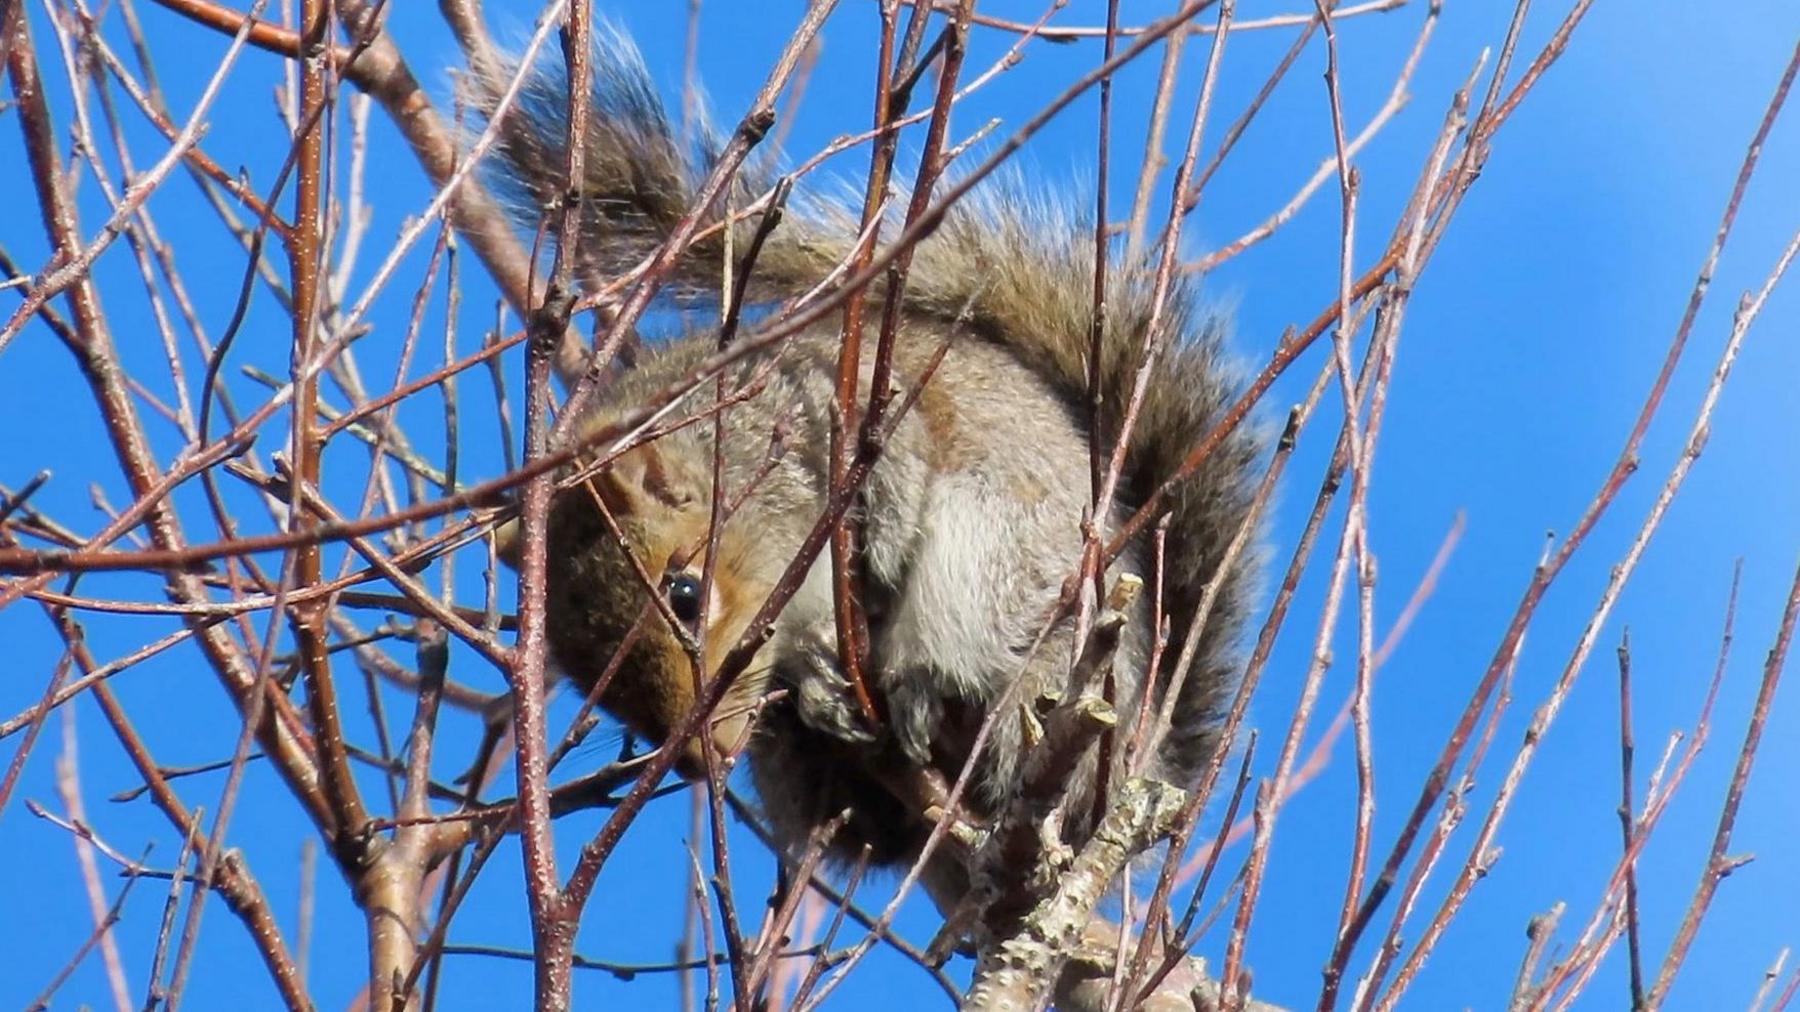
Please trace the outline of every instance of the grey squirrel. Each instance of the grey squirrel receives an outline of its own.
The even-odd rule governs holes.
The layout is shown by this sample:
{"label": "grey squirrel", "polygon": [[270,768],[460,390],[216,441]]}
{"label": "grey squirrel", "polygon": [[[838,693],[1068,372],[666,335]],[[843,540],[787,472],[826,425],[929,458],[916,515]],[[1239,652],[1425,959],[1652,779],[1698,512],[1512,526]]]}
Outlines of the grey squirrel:
{"label": "grey squirrel", "polygon": [[[1031,679],[1021,700],[1069,690],[1074,622],[1065,618],[1026,656],[1081,557],[1083,512],[1090,504],[1088,377],[1094,258],[1091,226],[1014,185],[975,190],[916,249],[905,287],[894,355],[894,385],[908,391],[942,347],[944,357],[883,449],[856,509],[872,685],[886,719],[877,727],[863,719],[839,666],[829,558],[821,555],[711,725],[721,752],[746,742],[749,770],[778,842],[797,849],[825,819],[852,812],[830,853],[848,859],[868,846],[875,865],[904,865],[915,857],[932,824],[885,787],[895,770],[930,769],[951,780],[964,768],[976,730],[1014,677]],[[841,315],[835,314],[726,372],[726,388],[755,391],[726,409],[720,458],[727,499],[739,502],[719,532],[708,600],[702,601],[715,452],[711,421],[684,426],[630,450],[553,501],[549,530],[548,631],[554,661],[582,690],[590,689],[635,626],[635,640],[599,700],[632,731],[659,744],[693,706],[697,678],[670,618],[704,634],[710,664],[734,645],[826,505]],[[496,172],[533,219],[573,194],[582,201],[579,269],[594,282],[641,263],[688,211],[709,159],[680,140],[632,43],[614,31],[599,30],[584,180],[566,182],[567,87],[560,65],[534,69],[497,129]],[[1234,647],[1254,575],[1254,561],[1219,572],[1224,550],[1246,521],[1260,439],[1240,426],[1172,496],[1160,585],[1170,636],[1156,685],[1166,685],[1208,584],[1220,581],[1164,738],[1143,772],[1179,786],[1190,784],[1215,745],[1219,708],[1235,681]],[[1177,280],[1162,313],[1164,340],[1131,435],[1112,528],[1166,478],[1222,413],[1233,391],[1217,322],[1200,314],[1191,285]],[[759,304],[794,298],[821,286],[849,256],[859,231],[856,207],[824,196],[795,196],[760,248],[748,285]],[[1152,306],[1150,265],[1113,260],[1100,367],[1099,444],[1110,452],[1133,384]],[[702,326],[648,347],[594,399],[583,427],[606,426],[686,374],[717,348],[717,328]],[[1030,739],[1021,721],[1000,716],[975,768],[964,808],[978,820],[995,816],[1015,786]],[[1139,712],[1154,635],[1149,591],[1131,604],[1113,668],[1120,725]],[[755,220],[692,244],[670,281],[682,295],[720,297],[725,257],[748,246]],[[1093,829],[1098,749],[1090,748],[1071,774],[1065,841],[1077,847]],[[469,74],[471,104],[491,114],[517,67],[500,63]],[[1156,578],[1149,536],[1130,546],[1107,575]],[[956,900],[969,868],[932,869],[925,879],[941,906]],[[748,206],[768,181],[740,176],[731,206]],[[680,768],[691,777],[703,767],[700,742],[687,742]],[[865,348],[874,348],[881,312],[869,311]],[[667,607],[651,607],[644,575],[658,586]],[[788,690],[747,723],[772,688]],[[874,307],[888,296],[878,284],[867,295]]]}

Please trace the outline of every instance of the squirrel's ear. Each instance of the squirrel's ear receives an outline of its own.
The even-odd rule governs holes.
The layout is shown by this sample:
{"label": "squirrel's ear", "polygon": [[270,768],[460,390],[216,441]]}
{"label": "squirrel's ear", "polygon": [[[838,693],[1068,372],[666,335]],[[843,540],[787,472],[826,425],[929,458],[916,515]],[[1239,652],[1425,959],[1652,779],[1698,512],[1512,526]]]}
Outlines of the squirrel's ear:
{"label": "squirrel's ear", "polygon": [[689,504],[691,498],[676,488],[665,465],[662,453],[653,443],[647,443],[618,456],[594,478],[592,484],[608,509],[616,516],[641,515],[660,509],[682,507]]}
{"label": "squirrel's ear", "polygon": [[495,528],[494,535],[497,556],[502,563],[515,570],[519,568],[521,547],[520,540],[521,525],[518,519],[514,518],[506,521]]}

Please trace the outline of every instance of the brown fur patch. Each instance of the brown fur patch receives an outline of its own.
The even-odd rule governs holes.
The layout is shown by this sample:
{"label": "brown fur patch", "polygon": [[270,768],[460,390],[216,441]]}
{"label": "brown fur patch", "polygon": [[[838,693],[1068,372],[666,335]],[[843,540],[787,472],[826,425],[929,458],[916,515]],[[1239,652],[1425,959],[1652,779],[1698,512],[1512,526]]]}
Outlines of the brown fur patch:
{"label": "brown fur patch", "polygon": [[928,437],[927,451],[934,470],[948,472],[959,470],[969,465],[973,459],[968,446],[961,436],[958,412],[953,398],[936,384],[927,382],[920,396],[917,410],[925,426]]}
{"label": "brown fur patch", "polygon": [[1033,506],[1041,504],[1050,494],[1050,487],[1034,473],[1022,472],[1014,475],[1008,486],[1010,493],[1022,503]]}

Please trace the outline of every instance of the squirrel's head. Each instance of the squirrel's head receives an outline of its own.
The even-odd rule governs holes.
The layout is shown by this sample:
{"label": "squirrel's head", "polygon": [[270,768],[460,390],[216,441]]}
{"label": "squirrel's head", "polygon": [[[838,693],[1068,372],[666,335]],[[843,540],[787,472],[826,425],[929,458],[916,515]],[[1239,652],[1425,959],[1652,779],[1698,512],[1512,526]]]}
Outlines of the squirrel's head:
{"label": "squirrel's head", "polygon": [[[554,660],[584,692],[591,691],[623,648],[616,670],[602,688],[599,703],[637,734],[661,746],[682,725],[697,701],[696,654],[703,655],[709,682],[723,656],[737,643],[763,598],[738,575],[746,539],[728,523],[722,530],[709,592],[702,589],[711,514],[710,471],[692,464],[711,455],[671,452],[652,441],[624,453],[556,494],[549,517],[546,601],[548,639]],[[714,712],[710,730],[721,754],[739,746],[749,719],[748,703],[757,694],[751,678],[740,678]],[[705,774],[702,747],[697,736],[678,745],[677,771],[690,778]],[[504,554],[516,557],[517,546],[505,545]]]}

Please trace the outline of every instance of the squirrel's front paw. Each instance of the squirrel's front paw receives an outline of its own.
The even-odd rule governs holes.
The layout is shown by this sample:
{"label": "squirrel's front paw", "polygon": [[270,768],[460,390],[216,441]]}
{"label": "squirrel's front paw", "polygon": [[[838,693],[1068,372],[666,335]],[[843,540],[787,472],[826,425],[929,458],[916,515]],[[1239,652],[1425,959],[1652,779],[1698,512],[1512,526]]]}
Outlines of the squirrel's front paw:
{"label": "squirrel's front paw", "polygon": [[929,765],[932,758],[931,746],[934,732],[943,725],[943,700],[930,684],[920,678],[900,676],[884,679],[884,687],[889,721],[895,741],[908,759],[919,766]]}
{"label": "squirrel's front paw", "polygon": [[840,670],[834,653],[821,644],[807,651],[799,663],[784,673],[799,717],[809,727],[843,741],[861,745],[872,744],[877,738],[867,726],[854,695],[854,689]]}

